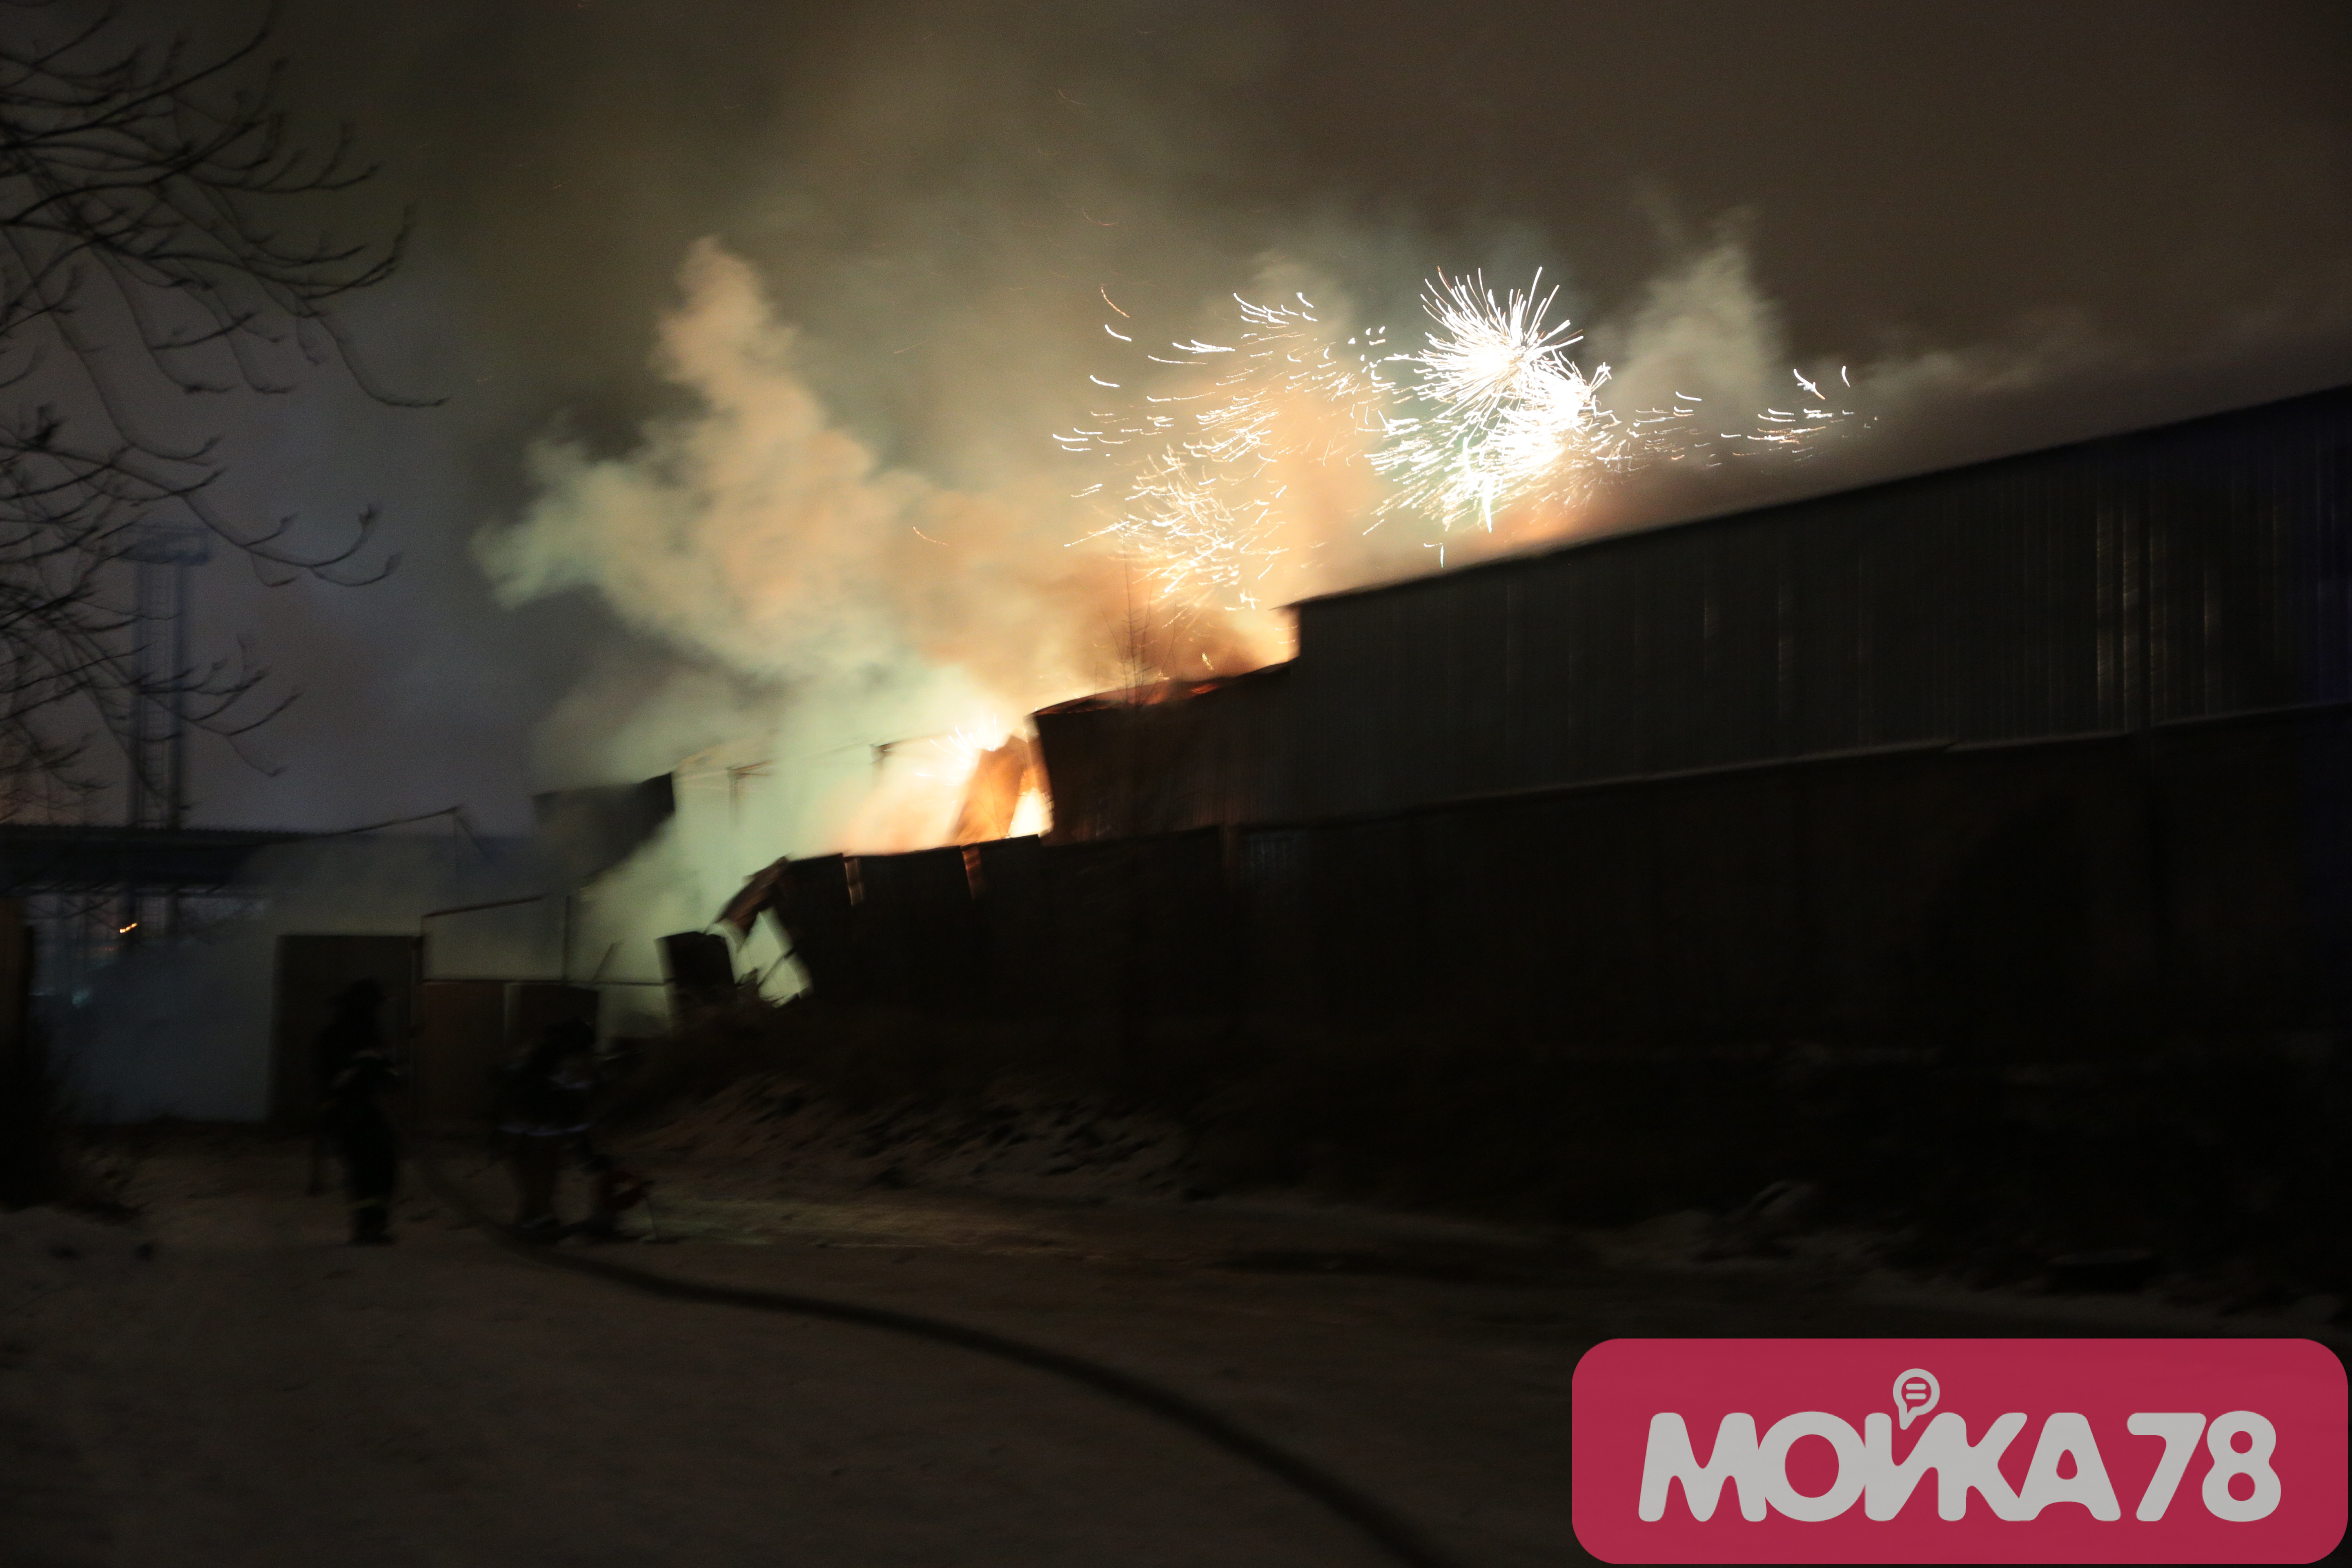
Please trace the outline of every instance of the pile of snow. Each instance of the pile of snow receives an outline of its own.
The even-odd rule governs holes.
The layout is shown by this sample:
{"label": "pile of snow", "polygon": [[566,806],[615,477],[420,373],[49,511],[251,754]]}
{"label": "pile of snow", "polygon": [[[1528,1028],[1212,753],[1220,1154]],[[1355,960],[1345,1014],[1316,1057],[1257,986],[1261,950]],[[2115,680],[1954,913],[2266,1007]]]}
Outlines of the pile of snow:
{"label": "pile of snow", "polygon": [[1183,1192],[1191,1140],[1174,1124],[1076,1097],[1019,1093],[970,1103],[908,1100],[873,1108],[856,1109],[786,1074],[751,1076],[625,1140],[630,1152],[752,1168],[816,1184],[956,1187],[1029,1196],[1167,1196]]}

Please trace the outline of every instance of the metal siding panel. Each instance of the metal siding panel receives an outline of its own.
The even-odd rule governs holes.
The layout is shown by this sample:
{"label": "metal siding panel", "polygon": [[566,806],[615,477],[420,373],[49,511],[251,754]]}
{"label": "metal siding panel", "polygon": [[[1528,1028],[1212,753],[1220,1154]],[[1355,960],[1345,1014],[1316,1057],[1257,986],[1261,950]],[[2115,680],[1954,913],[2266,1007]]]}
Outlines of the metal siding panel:
{"label": "metal siding panel", "polygon": [[1706,714],[1704,701],[1707,535],[1685,534],[1665,540],[1651,556],[1652,569],[1644,584],[1649,595],[1648,623],[1651,635],[1650,690],[1641,711],[1650,733],[1647,766],[1675,770],[1699,765],[1704,761],[1702,726]]}
{"label": "metal siding panel", "polygon": [[2340,700],[2352,696],[2352,551],[2347,549],[2347,534],[2352,534],[2352,434],[2322,431],[2313,442],[2305,468],[2297,476],[2297,487],[2306,495],[2307,521],[2300,543],[2303,576],[2314,585],[2311,628],[2304,653],[2309,687],[2323,700]]}
{"label": "metal siding panel", "polygon": [[1858,708],[1858,565],[1853,531],[1833,510],[1804,519],[1792,532],[1791,574],[1783,595],[1792,637],[1788,752],[1800,755],[1851,747]]}
{"label": "metal siding panel", "polygon": [[988,996],[998,1010],[1017,1015],[1050,1010],[1057,977],[1053,962],[1053,916],[1045,874],[1045,847],[1035,836],[987,842],[975,847],[981,868],[979,908],[986,944]]}
{"label": "metal siding panel", "polygon": [[1944,738],[1986,742],[2089,732],[2352,695],[2352,389],[2288,405],[2075,446],[1675,528],[1310,604],[1301,613],[1299,798],[1308,814],[1379,811],[1464,795]]}
{"label": "metal siding panel", "polygon": [[1586,699],[1591,724],[1581,778],[1607,777],[1641,772],[1648,765],[1649,749],[1640,710],[1646,684],[1643,556],[1632,550],[1619,549],[1592,556],[1587,578],[1582,653],[1587,669]]}
{"label": "metal siding panel", "polygon": [[1515,761],[1511,784],[1517,788],[1579,775],[1580,737],[1583,728],[1582,660],[1582,573],[1575,557],[1553,557],[1529,563],[1529,570],[1511,574],[1517,594],[1512,605],[1514,637],[1510,692]]}
{"label": "metal siding panel", "polygon": [[1950,733],[1948,626],[1953,605],[1946,557],[1950,549],[1948,520],[1932,510],[1900,520],[1901,523],[1851,508],[1856,531],[1857,632],[1861,664],[1853,744],[1870,746],[1937,739]]}
{"label": "metal siding panel", "polygon": [[1301,1007],[1312,1004],[1314,931],[1310,919],[1308,867],[1313,835],[1310,829],[1266,829],[1244,832],[1240,845],[1238,893],[1249,961],[1249,991],[1259,1005],[1279,1009]]}

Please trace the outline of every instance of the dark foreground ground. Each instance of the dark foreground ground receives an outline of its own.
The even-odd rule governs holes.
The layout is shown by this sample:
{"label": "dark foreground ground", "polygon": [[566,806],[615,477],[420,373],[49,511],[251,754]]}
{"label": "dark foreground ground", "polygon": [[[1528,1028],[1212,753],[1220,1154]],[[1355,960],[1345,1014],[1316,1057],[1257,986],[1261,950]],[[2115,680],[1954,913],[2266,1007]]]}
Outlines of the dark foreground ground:
{"label": "dark foreground ground", "polygon": [[[614,1565],[1369,1564],[1390,1560],[1315,1502],[1184,1429],[1042,1372],[880,1329],[655,1298],[513,1257],[420,1194],[404,1204],[397,1247],[344,1248],[337,1204],[301,1196],[303,1151],[292,1143],[193,1132],[147,1146],[128,1178],[141,1219],[117,1226],[39,1208],[0,1216],[0,1561],[10,1568]],[[1827,1239],[1777,1259],[1692,1262],[1685,1223],[1582,1237],[1266,1202],[1080,1203],[884,1189],[782,1191],[715,1166],[662,1168],[658,1215],[676,1244],[600,1247],[594,1255],[677,1275],[882,1305],[983,1327],[1136,1373],[1222,1412],[1383,1501],[1459,1563],[1487,1568],[1585,1561],[1570,1531],[1570,1378],[1585,1348],[1620,1334],[2331,1333],[2320,1301],[2297,1317],[2229,1316],[2152,1299],[2078,1300],[1940,1289],[1874,1269]],[[474,1154],[446,1160],[486,1199],[503,1195]]]}

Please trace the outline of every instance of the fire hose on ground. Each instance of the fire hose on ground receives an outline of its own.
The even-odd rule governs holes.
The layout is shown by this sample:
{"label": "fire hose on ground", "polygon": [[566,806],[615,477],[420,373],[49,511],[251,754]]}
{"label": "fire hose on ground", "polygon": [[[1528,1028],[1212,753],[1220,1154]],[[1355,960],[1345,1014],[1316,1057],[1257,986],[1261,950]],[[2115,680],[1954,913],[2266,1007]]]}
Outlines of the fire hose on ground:
{"label": "fire hose on ground", "polygon": [[1345,1521],[1394,1561],[1418,1568],[1458,1568],[1410,1522],[1356,1488],[1188,1396],[1118,1369],[971,1325],[874,1305],[769,1289],[700,1282],[524,1241],[488,1215],[444,1173],[418,1141],[405,1140],[426,1185],[470,1225],[510,1253],[536,1264],[586,1276],[656,1297],[845,1322],[922,1338],[1050,1373],[1160,1417],[1280,1480]]}

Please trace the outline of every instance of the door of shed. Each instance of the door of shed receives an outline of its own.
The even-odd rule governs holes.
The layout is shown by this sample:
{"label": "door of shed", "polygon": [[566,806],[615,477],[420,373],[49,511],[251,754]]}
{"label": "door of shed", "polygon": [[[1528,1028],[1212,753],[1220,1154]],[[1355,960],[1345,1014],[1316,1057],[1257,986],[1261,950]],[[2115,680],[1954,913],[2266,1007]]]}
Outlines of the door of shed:
{"label": "door of shed", "polygon": [[270,1117],[274,1124],[297,1127],[308,1124],[324,1087],[317,1082],[311,1056],[318,1037],[333,1015],[334,998],[358,980],[373,980],[384,996],[378,1016],[380,1040],[404,1061],[410,1052],[412,990],[416,977],[418,941],[415,937],[307,934],[278,937],[273,990],[272,1060]]}
{"label": "door of shed", "polygon": [[505,1029],[508,982],[492,979],[428,981],[418,987],[418,1030],[411,1068],[411,1113],[425,1130],[439,1132],[476,1131],[489,1126],[499,1072],[508,1057]]}

